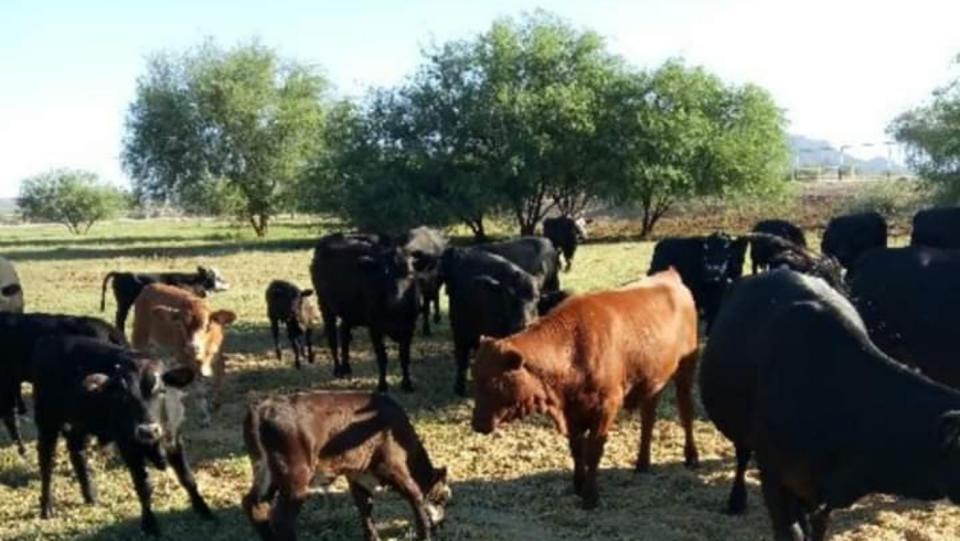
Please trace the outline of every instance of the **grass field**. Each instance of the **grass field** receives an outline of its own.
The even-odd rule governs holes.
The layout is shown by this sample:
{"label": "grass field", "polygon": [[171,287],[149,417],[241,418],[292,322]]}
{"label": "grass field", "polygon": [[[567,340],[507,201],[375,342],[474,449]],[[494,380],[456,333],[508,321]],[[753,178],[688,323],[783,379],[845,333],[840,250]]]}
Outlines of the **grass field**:
{"label": "grass field", "polygon": [[[720,513],[732,471],[732,448],[701,415],[695,429],[703,465],[694,473],[682,467],[682,432],[676,421],[672,388],[660,408],[661,421],[655,430],[653,474],[635,475],[632,469],[640,433],[637,417],[624,413],[606,448],[599,476],[601,507],[591,513],[580,510],[570,482],[570,461],[566,443],[543,418],[520,421],[489,437],[472,433],[469,426],[472,401],[452,395],[453,359],[446,318],[433,339],[416,338],[412,373],[419,390],[413,395],[395,394],[410,414],[435,464],[448,466],[454,494],[440,539],[540,540],[583,539],[728,540],[769,538],[769,528],[755,479],[751,476],[750,511],[745,517],[731,518]],[[280,222],[267,240],[255,240],[247,230],[212,221],[154,221],[98,224],[87,237],[74,238],[55,226],[21,226],[0,228],[0,254],[15,260],[24,284],[28,310],[100,315],[112,321],[113,299],[108,297],[106,314],[99,313],[101,279],[108,270],[190,270],[200,263],[220,267],[232,284],[232,290],[211,298],[212,306],[234,309],[240,317],[227,338],[228,372],[224,406],[215,414],[213,428],[201,430],[194,415],[187,425],[188,451],[202,491],[220,519],[206,524],[190,512],[187,498],[170,473],[154,472],[154,503],[165,538],[184,541],[250,539],[253,534],[238,504],[249,485],[250,469],[241,443],[240,426],[247,402],[268,394],[308,388],[373,388],[375,368],[364,330],[357,333],[355,376],[351,381],[332,380],[329,355],[318,347],[318,363],[296,372],[288,349],[282,363],[275,360],[266,322],[263,292],[271,278],[286,278],[306,286],[312,243],[321,230],[315,223]],[[90,453],[101,502],[95,507],[84,506],[62,445],[54,478],[55,519],[39,520],[39,479],[34,452],[21,460],[4,433],[0,438],[0,539],[127,539],[139,537],[139,509],[127,472],[109,450]],[[960,535],[960,510],[943,503],[927,504],[874,497],[849,511],[837,512],[831,531],[835,539],[894,540],[957,539]],[[562,276],[563,286],[579,292],[609,287],[645,274],[653,244],[638,242],[605,243],[598,241],[581,249],[573,272]],[[312,500],[301,516],[299,529],[302,539],[355,540],[360,534],[356,512],[341,481],[333,498]],[[411,515],[405,503],[390,493],[376,500],[374,512],[383,539],[408,536]],[[398,385],[395,349],[390,349],[391,384]],[[27,438],[33,439],[33,425],[26,421]]]}

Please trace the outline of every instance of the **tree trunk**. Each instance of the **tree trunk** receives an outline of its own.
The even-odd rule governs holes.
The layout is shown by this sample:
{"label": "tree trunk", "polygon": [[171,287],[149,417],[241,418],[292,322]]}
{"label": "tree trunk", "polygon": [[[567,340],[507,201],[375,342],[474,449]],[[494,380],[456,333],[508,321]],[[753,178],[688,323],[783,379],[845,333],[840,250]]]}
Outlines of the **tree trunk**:
{"label": "tree trunk", "polygon": [[250,217],[250,222],[257,236],[261,238],[267,235],[269,224],[269,216],[265,214],[255,214]]}
{"label": "tree trunk", "polygon": [[487,241],[487,237],[485,232],[485,228],[482,215],[481,217],[472,219],[465,220],[465,222],[474,234],[474,243],[482,243]]}

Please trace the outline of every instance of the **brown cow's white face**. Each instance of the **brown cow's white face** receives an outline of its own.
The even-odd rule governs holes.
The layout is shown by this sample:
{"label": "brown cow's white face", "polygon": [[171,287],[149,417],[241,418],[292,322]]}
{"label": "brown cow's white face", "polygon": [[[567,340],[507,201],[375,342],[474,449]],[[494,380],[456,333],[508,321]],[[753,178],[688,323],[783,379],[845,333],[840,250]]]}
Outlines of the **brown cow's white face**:
{"label": "brown cow's white face", "polygon": [[0,257],[0,312],[22,313],[24,306],[23,293],[20,281],[12,263]]}
{"label": "brown cow's white face", "polygon": [[176,342],[173,346],[177,357],[182,362],[188,364],[203,377],[213,377],[215,372],[214,366],[221,349],[224,337],[224,327],[234,322],[236,318],[234,312],[221,310],[210,313],[183,310],[165,306],[156,306],[154,311],[169,327]]}

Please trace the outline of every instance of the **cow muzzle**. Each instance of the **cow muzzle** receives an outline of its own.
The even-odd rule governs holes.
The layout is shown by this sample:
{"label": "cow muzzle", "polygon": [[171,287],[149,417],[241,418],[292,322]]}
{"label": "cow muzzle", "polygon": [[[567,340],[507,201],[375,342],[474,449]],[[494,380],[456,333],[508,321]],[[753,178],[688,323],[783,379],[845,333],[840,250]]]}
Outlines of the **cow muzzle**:
{"label": "cow muzzle", "polygon": [[135,439],[141,444],[152,445],[157,444],[163,436],[163,427],[158,423],[147,423],[145,424],[141,424],[136,427],[134,434]]}

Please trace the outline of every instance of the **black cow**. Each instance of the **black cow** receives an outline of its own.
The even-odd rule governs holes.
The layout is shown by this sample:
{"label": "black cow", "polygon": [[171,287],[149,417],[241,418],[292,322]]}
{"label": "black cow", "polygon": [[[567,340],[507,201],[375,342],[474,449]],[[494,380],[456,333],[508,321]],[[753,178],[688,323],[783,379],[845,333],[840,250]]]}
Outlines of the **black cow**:
{"label": "black cow", "polygon": [[117,328],[123,333],[126,318],[138,295],[145,286],[152,283],[161,283],[176,286],[191,292],[201,297],[205,297],[208,293],[223,291],[230,287],[218,270],[212,267],[198,266],[196,273],[135,273],[114,271],[107,273],[102,284],[101,311],[105,311],[105,295],[108,282],[112,281],[112,288],[117,305],[115,320]]}
{"label": "black cow", "polygon": [[662,239],[655,245],[648,275],[673,267],[680,275],[684,284],[691,290],[699,311],[709,331],[725,290],[729,282],[741,277],[747,242],[747,238],[733,239],[724,233],[714,233],[705,237],[674,237]]}
{"label": "black cow", "polygon": [[22,382],[33,382],[35,370],[31,360],[34,349],[39,344],[53,336],[64,335],[86,336],[119,345],[128,345],[124,335],[114,327],[106,322],[97,318],[38,313],[22,314],[0,313],[0,340],[4,353],[4,359],[0,375],[0,415],[9,434],[16,444],[22,456],[26,451],[24,447],[16,413],[25,414],[26,410],[21,395]]}
{"label": "black cow", "polygon": [[52,517],[51,481],[58,438],[62,432],[66,439],[70,457],[85,503],[94,503],[96,498],[87,467],[85,451],[90,436],[95,436],[101,444],[114,443],[131,475],[141,508],[141,529],[150,534],[159,534],[157,521],[151,509],[151,489],[147,468],[148,461],[161,470],[169,464],[188,493],[194,511],[206,519],[214,517],[199,492],[186,458],[180,430],[184,417],[181,389],[190,383],[194,376],[193,370],[186,367],[166,370],[163,363],[130,349],[101,342],[87,337],[68,336],[45,339],[34,351],[33,361],[37,368],[35,387],[35,416],[38,432],[38,452],[42,483],[41,518]]}
{"label": "black cow", "polygon": [[457,366],[454,391],[462,397],[466,392],[466,375],[470,353],[478,347],[480,336],[504,337],[520,330],[536,319],[539,297],[539,289],[536,279],[505,258],[474,248],[447,248],[441,262],[441,274],[449,300],[449,314]]}
{"label": "black cow", "polygon": [[863,253],[871,248],[887,246],[887,222],[878,212],[865,212],[834,217],[829,222],[823,234],[821,245],[821,251],[825,254],[835,257],[844,268],[849,269]]}
{"label": "black cow", "polygon": [[[776,539],[805,539],[821,541],[825,538],[831,510],[848,508],[865,495],[879,493],[929,501],[947,497],[955,503],[960,502],[960,393],[932,381],[891,359],[872,344],[861,322],[836,311],[829,303],[815,300],[789,305],[772,317],[771,326],[776,332],[764,333],[756,355],[761,364],[756,385],[754,441],[763,492]],[[740,394],[730,400],[743,400]]]}
{"label": "black cow", "polygon": [[[728,513],[737,514],[745,512],[747,496],[744,481],[745,471],[751,457],[753,446],[750,440],[753,418],[757,374],[761,360],[758,354],[761,344],[771,334],[787,331],[771,324],[772,315],[784,306],[803,301],[815,300],[829,306],[852,321],[860,320],[856,310],[845,298],[823,280],[786,269],[777,270],[746,277],[731,287],[717,316],[700,359],[700,387],[702,403],[709,417],[736,448],[737,470],[727,507]],[[821,340],[819,336],[811,335],[807,339],[813,342]]]}
{"label": "black cow", "polygon": [[922,247],[907,247],[871,250],[864,254],[847,276],[853,301],[862,315],[873,340],[886,353],[900,361],[918,368],[931,378],[955,388],[960,388],[960,360],[955,335],[960,329],[960,316],[957,311],[960,301],[960,250],[944,250]]}
{"label": "black cow", "polygon": [[[760,220],[751,231],[755,233],[763,233],[779,237],[801,247],[807,246],[804,234],[800,228],[789,221],[777,219]],[[762,270],[770,268],[771,259],[783,250],[784,246],[773,242],[759,235],[751,240],[751,251],[752,273],[755,274]]]}
{"label": "black cow", "polygon": [[947,249],[960,249],[960,207],[946,207],[921,210],[914,215],[912,223],[911,245],[916,245]]}
{"label": "black cow", "polygon": [[427,337],[431,334],[430,321],[431,303],[433,307],[433,315],[434,323],[440,323],[439,282],[439,261],[448,244],[446,239],[439,231],[425,226],[421,226],[408,231],[402,241],[405,251],[413,257],[415,271],[421,296],[422,324],[422,334]]}
{"label": "black cow", "polygon": [[586,239],[586,221],[582,218],[576,220],[567,216],[560,216],[543,219],[543,236],[550,240],[555,248],[562,254],[566,262],[565,270],[569,271],[572,266],[572,261],[579,243]]}
{"label": "black cow", "polygon": [[476,247],[498,255],[506,259],[537,279],[540,290],[544,292],[556,291],[560,289],[559,276],[559,252],[547,238],[529,236],[500,242],[481,244]]}
{"label": "black cow", "polygon": [[388,336],[398,343],[400,360],[403,377],[401,386],[404,391],[413,391],[413,385],[409,372],[411,343],[420,309],[420,298],[416,279],[410,259],[401,248],[376,236],[333,234],[320,239],[315,249],[310,269],[312,281],[317,294],[325,332],[334,362],[334,376],[339,377],[350,375],[349,350],[353,327],[363,326],[368,327],[379,370],[378,391],[387,392],[386,370],[387,356],[383,336]]}
{"label": "black cow", "polygon": [[305,356],[311,364],[315,361],[312,344],[312,327],[319,322],[320,318],[317,308],[312,299],[314,291],[310,289],[302,290],[294,284],[283,280],[274,280],[269,284],[265,294],[267,307],[267,316],[271,326],[271,332],[278,362],[282,359],[279,343],[279,322],[284,322],[289,340],[294,353],[295,363],[295,368],[301,368],[301,358]]}

